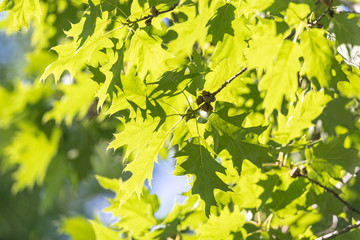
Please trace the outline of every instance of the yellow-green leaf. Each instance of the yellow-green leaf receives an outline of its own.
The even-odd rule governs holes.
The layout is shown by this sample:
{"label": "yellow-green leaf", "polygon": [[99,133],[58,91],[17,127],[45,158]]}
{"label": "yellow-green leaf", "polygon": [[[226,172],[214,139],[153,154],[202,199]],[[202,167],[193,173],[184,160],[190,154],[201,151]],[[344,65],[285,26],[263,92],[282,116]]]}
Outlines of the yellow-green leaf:
{"label": "yellow-green leaf", "polygon": [[44,117],[44,121],[48,121],[53,118],[58,125],[64,120],[67,125],[71,125],[74,118],[76,116],[80,119],[85,117],[91,105],[94,100],[94,96],[95,92],[98,88],[98,85],[93,81],[85,74],[78,74],[76,78],[76,82],[70,85],[62,84],[58,87],[64,94],[60,100],[55,102],[52,110],[45,113]]}
{"label": "yellow-green leaf", "polygon": [[309,79],[316,78],[322,87],[327,87],[331,86],[331,81],[333,77],[331,74],[332,67],[334,59],[333,49],[332,45],[334,44],[330,40],[326,38],[324,30],[316,29],[310,29],[305,31],[301,38],[300,46],[304,59],[304,63],[302,71]]}
{"label": "yellow-green leaf", "polygon": [[22,26],[28,27],[29,24],[34,16],[39,22],[40,20],[41,10],[39,0],[18,0],[14,1],[8,0],[3,0],[0,4],[0,12],[9,10],[14,19],[14,23],[17,29],[20,30]]}
{"label": "yellow-green leaf", "polygon": [[298,72],[300,69],[300,64],[299,60],[300,54],[299,49],[297,44],[289,41],[285,40],[282,45],[281,49],[278,53],[276,62],[272,66],[269,71],[264,76],[260,81],[259,85],[259,89],[266,92],[263,104],[263,108],[265,108],[265,115],[268,116],[272,113],[274,109],[279,110],[281,109],[282,102],[284,97],[288,100],[292,99],[294,96],[298,86]]}
{"label": "yellow-green leaf", "polygon": [[61,134],[60,129],[55,128],[52,133],[50,139],[46,136],[47,135],[35,126],[30,124],[22,124],[20,130],[16,133],[12,140],[12,143],[5,148],[4,153],[5,151],[6,160],[4,164],[6,168],[15,167],[13,166],[19,165],[18,169],[12,174],[16,182],[15,182],[11,190],[16,193],[27,187],[32,188],[36,182],[39,186],[42,184],[49,164],[53,157],[57,151],[59,139]]}

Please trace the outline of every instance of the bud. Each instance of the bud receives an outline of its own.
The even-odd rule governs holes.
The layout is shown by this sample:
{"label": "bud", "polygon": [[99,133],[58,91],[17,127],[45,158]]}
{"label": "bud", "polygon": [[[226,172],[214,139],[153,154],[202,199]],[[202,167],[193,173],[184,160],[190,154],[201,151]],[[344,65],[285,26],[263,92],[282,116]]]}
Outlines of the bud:
{"label": "bud", "polygon": [[205,102],[204,104],[200,106],[200,109],[206,112],[210,112],[214,109],[213,108],[210,104],[210,103]]}
{"label": "bud", "polygon": [[151,26],[151,22],[152,18],[150,18],[145,21],[146,26]]}
{"label": "bud", "polygon": [[197,105],[199,105],[203,103],[204,101],[204,100],[203,96],[198,96],[196,100]]}
{"label": "bud", "polygon": [[208,110],[208,106],[205,102],[205,104],[201,105],[200,108],[202,110],[207,112]]}
{"label": "bud", "polygon": [[296,178],[296,177],[300,176],[300,171],[299,167],[296,167],[292,169],[290,173],[290,175],[292,178]]}
{"label": "bud", "polygon": [[203,90],[202,93],[203,96],[210,96],[210,92],[209,92],[205,90]]}
{"label": "bud", "polygon": [[157,16],[159,15],[159,11],[157,10],[155,6],[151,6],[150,11],[152,15]]}
{"label": "bud", "polygon": [[206,96],[203,97],[205,102],[210,103],[211,97],[211,96],[204,95]]}

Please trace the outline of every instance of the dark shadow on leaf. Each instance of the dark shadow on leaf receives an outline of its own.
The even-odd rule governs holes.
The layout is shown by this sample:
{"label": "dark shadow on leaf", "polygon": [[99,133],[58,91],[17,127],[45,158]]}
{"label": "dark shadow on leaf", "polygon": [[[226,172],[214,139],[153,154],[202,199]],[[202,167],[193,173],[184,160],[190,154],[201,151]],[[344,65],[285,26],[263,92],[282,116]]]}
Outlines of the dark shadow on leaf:
{"label": "dark shadow on leaf", "polygon": [[[164,110],[156,100],[153,100],[150,102],[148,98],[146,101],[146,110],[150,112],[150,116],[151,116],[154,118],[158,117],[161,119],[156,128],[154,131],[158,131],[159,127],[165,122],[166,118],[166,113]],[[153,101],[154,104],[152,104]]]}
{"label": "dark shadow on leaf", "polygon": [[167,44],[172,41],[178,38],[178,36],[177,32],[173,30],[169,30],[165,35],[163,38],[163,43],[166,44]]}
{"label": "dark shadow on leaf", "polygon": [[[168,96],[168,97],[177,95],[181,93],[181,91],[179,88],[179,84],[185,80],[189,78],[189,76],[184,74],[186,73],[185,72],[186,68],[182,68],[184,69],[170,71],[166,72],[160,77],[159,81],[150,84],[154,84],[159,85],[150,93],[149,97],[152,98],[157,99],[162,98],[166,96]],[[154,94],[159,93],[160,91],[160,94],[154,97],[153,98]]]}
{"label": "dark shadow on leaf", "polygon": [[105,82],[106,76],[99,70],[101,69],[97,67],[93,67],[90,65],[88,65],[88,68],[93,75],[92,78],[92,80],[98,83],[98,84],[103,83]]}
{"label": "dark shadow on leaf", "polygon": [[79,35],[79,39],[81,39],[78,49],[84,44],[88,37],[92,36],[95,30],[96,24],[96,20],[97,18],[101,18],[101,14],[100,5],[96,6],[95,6],[91,0],[89,2],[90,8],[90,12],[85,14],[84,16],[85,20],[83,30],[81,34]]}
{"label": "dark shadow on leaf", "polygon": [[284,208],[289,205],[292,201],[296,199],[302,195],[304,191],[306,186],[309,183],[305,182],[304,178],[298,178],[298,179],[290,184],[290,185],[287,190],[277,190],[271,194],[272,203],[266,204],[268,208],[275,210],[279,210]]}
{"label": "dark shadow on leaf", "polygon": [[273,190],[276,185],[280,185],[282,181],[281,181],[280,177],[276,174],[271,174],[273,175],[268,175],[268,179],[264,180],[261,180],[256,184],[260,186],[264,189],[263,193],[259,197],[262,202],[262,203],[259,208],[261,211],[271,196],[273,192]]}
{"label": "dark shadow on leaf", "polygon": [[225,34],[230,34],[228,35],[234,36],[234,30],[231,25],[232,22],[235,18],[235,14],[234,12],[236,9],[233,5],[228,3],[221,7],[217,9],[217,11],[214,17],[208,21],[207,25],[205,26],[210,26],[208,32],[209,34],[213,36],[212,41],[215,46],[217,42],[224,40],[223,39]]}
{"label": "dark shadow on leaf", "polygon": [[355,120],[355,115],[351,113],[349,109],[345,106],[352,100],[344,97],[339,97],[332,100],[328,103],[320,116],[321,122],[322,120],[322,125],[325,131],[326,132],[331,135],[336,135],[336,134],[335,130],[337,126],[341,126],[346,128],[351,132],[356,128],[354,118]]}
{"label": "dark shadow on leaf", "polygon": [[272,161],[269,154],[270,150],[258,143],[257,136],[267,129],[267,126],[258,126],[246,128],[242,126],[245,119],[249,114],[248,112],[232,116],[228,116],[231,109],[235,109],[231,103],[222,103],[223,108],[211,115],[209,119],[209,123],[206,129],[205,136],[212,136],[214,140],[214,150],[218,154],[224,150],[228,151],[232,157],[233,164],[239,174],[241,174],[242,164],[243,160],[247,159],[260,168],[264,162]]}

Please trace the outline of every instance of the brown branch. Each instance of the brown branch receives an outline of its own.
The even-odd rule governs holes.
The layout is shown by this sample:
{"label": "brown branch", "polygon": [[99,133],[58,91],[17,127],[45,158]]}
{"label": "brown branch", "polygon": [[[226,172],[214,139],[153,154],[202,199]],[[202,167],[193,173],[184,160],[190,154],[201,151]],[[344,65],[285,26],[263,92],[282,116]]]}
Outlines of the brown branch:
{"label": "brown branch", "polygon": [[231,77],[231,78],[224,82],[225,83],[221,85],[215,92],[214,92],[210,94],[215,97],[216,93],[217,94],[231,82],[236,78],[247,70],[247,67],[244,67],[243,69]]}
{"label": "brown branch", "polygon": [[289,40],[294,36],[296,32],[295,29],[292,29],[290,33],[287,37],[284,38],[284,40]]}
{"label": "brown branch", "polygon": [[338,193],[337,193],[333,190],[325,186],[319,182],[315,180],[308,177],[307,174],[302,173],[298,173],[297,176],[303,177],[307,179],[312,183],[319,186],[325,190],[325,192],[329,192],[330,193],[336,198],[339,200],[355,213],[360,214],[360,211],[357,209],[351,206],[347,201],[340,197]]}
{"label": "brown branch", "polygon": [[311,22],[312,21],[308,20],[308,25],[311,27],[313,27],[319,24],[319,23],[326,14],[331,11],[333,14],[333,11],[331,10],[333,1],[331,1],[331,2],[327,9],[315,20]]}
{"label": "brown branch", "polygon": [[177,1],[173,6],[168,9],[167,9],[163,11],[157,11],[155,7],[151,7],[151,14],[143,17],[139,19],[132,21],[128,18],[126,20],[123,24],[126,25],[131,26],[141,21],[145,21],[151,23],[152,18],[156,17],[162,14],[169,12],[173,10],[179,5],[180,1]]}
{"label": "brown branch", "polygon": [[338,236],[341,234],[348,232],[351,230],[360,226],[360,221],[357,221],[355,224],[351,225],[349,225],[339,230],[336,230],[327,234],[324,235],[318,238],[315,239],[317,240],[324,240],[337,237]]}

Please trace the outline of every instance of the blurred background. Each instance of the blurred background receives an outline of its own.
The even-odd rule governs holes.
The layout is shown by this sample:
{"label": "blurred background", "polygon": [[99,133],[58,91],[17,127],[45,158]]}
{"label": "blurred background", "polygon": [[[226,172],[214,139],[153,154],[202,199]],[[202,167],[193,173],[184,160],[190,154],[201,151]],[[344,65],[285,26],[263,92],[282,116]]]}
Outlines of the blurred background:
{"label": "blurred background", "polygon": [[[92,219],[96,218],[106,225],[110,225],[114,220],[111,214],[102,211],[108,204],[107,198],[113,197],[113,193],[100,187],[94,175],[104,176],[110,178],[121,178],[123,167],[121,150],[115,151],[106,151],[107,147],[120,123],[116,118],[109,118],[96,110],[96,101],[94,94],[98,86],[95,82],[84,81],[80,78],[75,81],[65,74],[57,85],[50,79],[40,84],[39,79],[46,66],[58,57],[50,48],[64,41],[64,30],[70,29],[70,22],[77,22],[82,15],[87,6],[73,1],[62,0],[60,1],[48,1],[41,5],[42,17],[41,25],[35,21],[27,28],[22,28],[19,32],[13,25],[13,19],[8,12],[1,13],[0,18],[0,240],[23,239],[69,239],[69,237],[61,232],[61,220],[67,217],[82,216]],[[185,201],[181,193],[190,190],[186,177],[173,176],[174,159],[169,155],[155,164],[150,193],[157,195],[161,204],[159,210],[154,214],[158,218],[163,218],[171,209],[177,201]],[[80,92],[84,85],[88,85],[86,92]]]}

